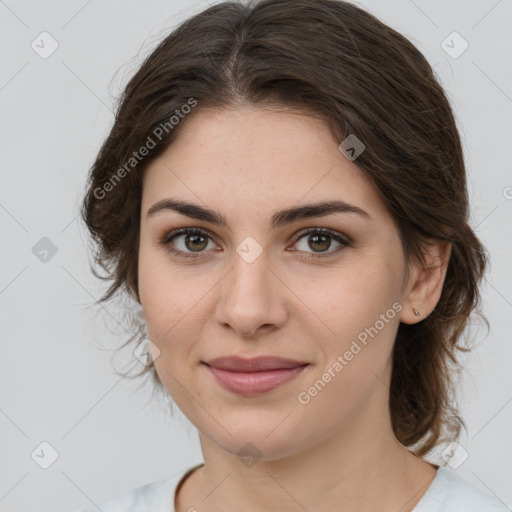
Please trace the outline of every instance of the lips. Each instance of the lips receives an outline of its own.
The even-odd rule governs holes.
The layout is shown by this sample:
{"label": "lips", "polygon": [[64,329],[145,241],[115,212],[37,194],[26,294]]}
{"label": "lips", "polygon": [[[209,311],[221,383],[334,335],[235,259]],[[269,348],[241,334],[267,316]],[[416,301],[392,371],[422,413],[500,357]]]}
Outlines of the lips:
{"label": "lips", "polygon": [[304,362],[276,357],[261,357],[250,359],[246,359],[235,356],[228,356],[214,359],[204,363],[217,382],[226,389],[234,393],[246,396],[253,396],[268,392],[284,384],[299,375],[309,364]]}
{"label": "lips", "polygon": [[220,369],[236,372],[258,372],[271,370],[296,368],[308,364],[304,362],[272,356],[262,356],[255,358],[247,359],[236,356],[225,356],[213,359],[205,363],[209,366]]}

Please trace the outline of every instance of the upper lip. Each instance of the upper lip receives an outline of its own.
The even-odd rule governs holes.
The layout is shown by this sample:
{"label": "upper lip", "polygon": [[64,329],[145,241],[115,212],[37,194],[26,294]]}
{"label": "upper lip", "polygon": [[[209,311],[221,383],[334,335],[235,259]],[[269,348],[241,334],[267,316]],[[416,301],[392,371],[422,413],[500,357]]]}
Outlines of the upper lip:
{"label": "upper lip", "polygon": [[241,372],[254,372],[279,369],[288,369],[306,365],[307,363],[289,359],[282,358],[274,356],[263,356],[252,358],[242,358],[238,356],[223,356],[204,362],[209,366],[230,371]]}

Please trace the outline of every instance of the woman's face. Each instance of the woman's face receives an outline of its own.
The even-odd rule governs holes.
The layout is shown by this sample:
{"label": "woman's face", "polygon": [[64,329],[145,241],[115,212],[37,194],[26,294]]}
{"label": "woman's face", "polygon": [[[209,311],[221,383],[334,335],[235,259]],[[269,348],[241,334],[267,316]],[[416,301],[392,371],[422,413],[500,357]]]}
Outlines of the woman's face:
{"label": "woman's face", "polygon": [[[404,281],[405,262],[396,225],[366,175],[342,153],[323,122],[303,115],[248,108],[235,111],[194,111],[171,147],[148,167],[143,179],[139,260],[139,291],[150,339],[160,351],[155,363],[159,377],[177,405],[203,435],[233,454],[251,442],[263,458],[275,459],[311,448],[322,440],[373,420],[379,422],[387,412],[387,389],[391,368],[391,352],[408,286]],[[233,354],[241,357],[276,356],[307,364],[290,379],[271,390],[239,393],[222,386],[205,362]],[[338,202],[352,206],[321,215],[312,208],[309,215],[298,215],[306,205]],[[170,207],[149,209],[166,199],[194,205],[179,212]],[[171,241],[175,229],[196,228],[197,234],[180,233]],[[210,211],[209,217],[196,218],[201,209]]]}

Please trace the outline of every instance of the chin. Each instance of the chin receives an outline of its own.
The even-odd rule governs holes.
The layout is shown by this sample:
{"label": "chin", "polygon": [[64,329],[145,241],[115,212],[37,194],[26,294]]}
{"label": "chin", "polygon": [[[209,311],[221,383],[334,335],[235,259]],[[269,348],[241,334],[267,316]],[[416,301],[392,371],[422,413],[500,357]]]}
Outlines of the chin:
{"label": "chin", "polygon": [[[276,418],[271,426],[265,425],[257,426],[255,415],[249,423],[238,421],[237,425],[233,426],[219,418],[218,421],[225,426],[227,432],[223,429],[216,429],[215,433],[202,431],[208,438],[226,451],[240,458],[241,462],[245,463],[246,457],[249,461],[256,460],[277,460],[285,458],[303,450],[302,440],[297,437],[298,426],[290,424],[287,428],[282,424],[278,425],[283,418]],[[244,464],[249,467],[250,463]]]}

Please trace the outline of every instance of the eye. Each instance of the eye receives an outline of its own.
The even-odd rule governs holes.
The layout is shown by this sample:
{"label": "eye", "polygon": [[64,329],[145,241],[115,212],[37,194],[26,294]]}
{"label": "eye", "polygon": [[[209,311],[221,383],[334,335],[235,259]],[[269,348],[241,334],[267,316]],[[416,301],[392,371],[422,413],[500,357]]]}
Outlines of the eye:
{"label": "eye", "polygon": [[[195,258],[204,256],[208,249],[212,249],[210,242],[216,247],[216,245],[207,231],[197,228],[180,228],[165,235],[159,242],[159,244],[178,257],[189,258]],[[327,257],[337,253],[344,248],[351,245],[351,241],[340,233],[324,228],[313,228],[300,234],[296,239],[294,245],[296,245],[304,239],[303,247],[298,250],[309,254],[303,258],[318,258]],[[333,239],[338,245],[335,249],[330,251]],[[308,253],[307,248],[313,249],[313,253]]]}
{"label": "eye", "polygon": [[196,228],[182,228],[173,231],[164,236],[164,237],[158,242],[173,254],[180,257],[194,257],[203,256],[203,253],[209,247],[209,241],[212,241],[210,235],[204,230]]}
{"label": "eye", "polygon": [[[325,228],[313,228],[300,235],[295,243],[295,246],[304,239],[302,247],[298,247],[300,251],[307,252],[308,248],[314,250],[305,258],[318,258],[327,257],[339,252],[345,247],[350,246],[350,241],[345,237],[339,233],[330,230]],[[333,239],[338,245],[334,250],[327,252],[331,247]]]}

